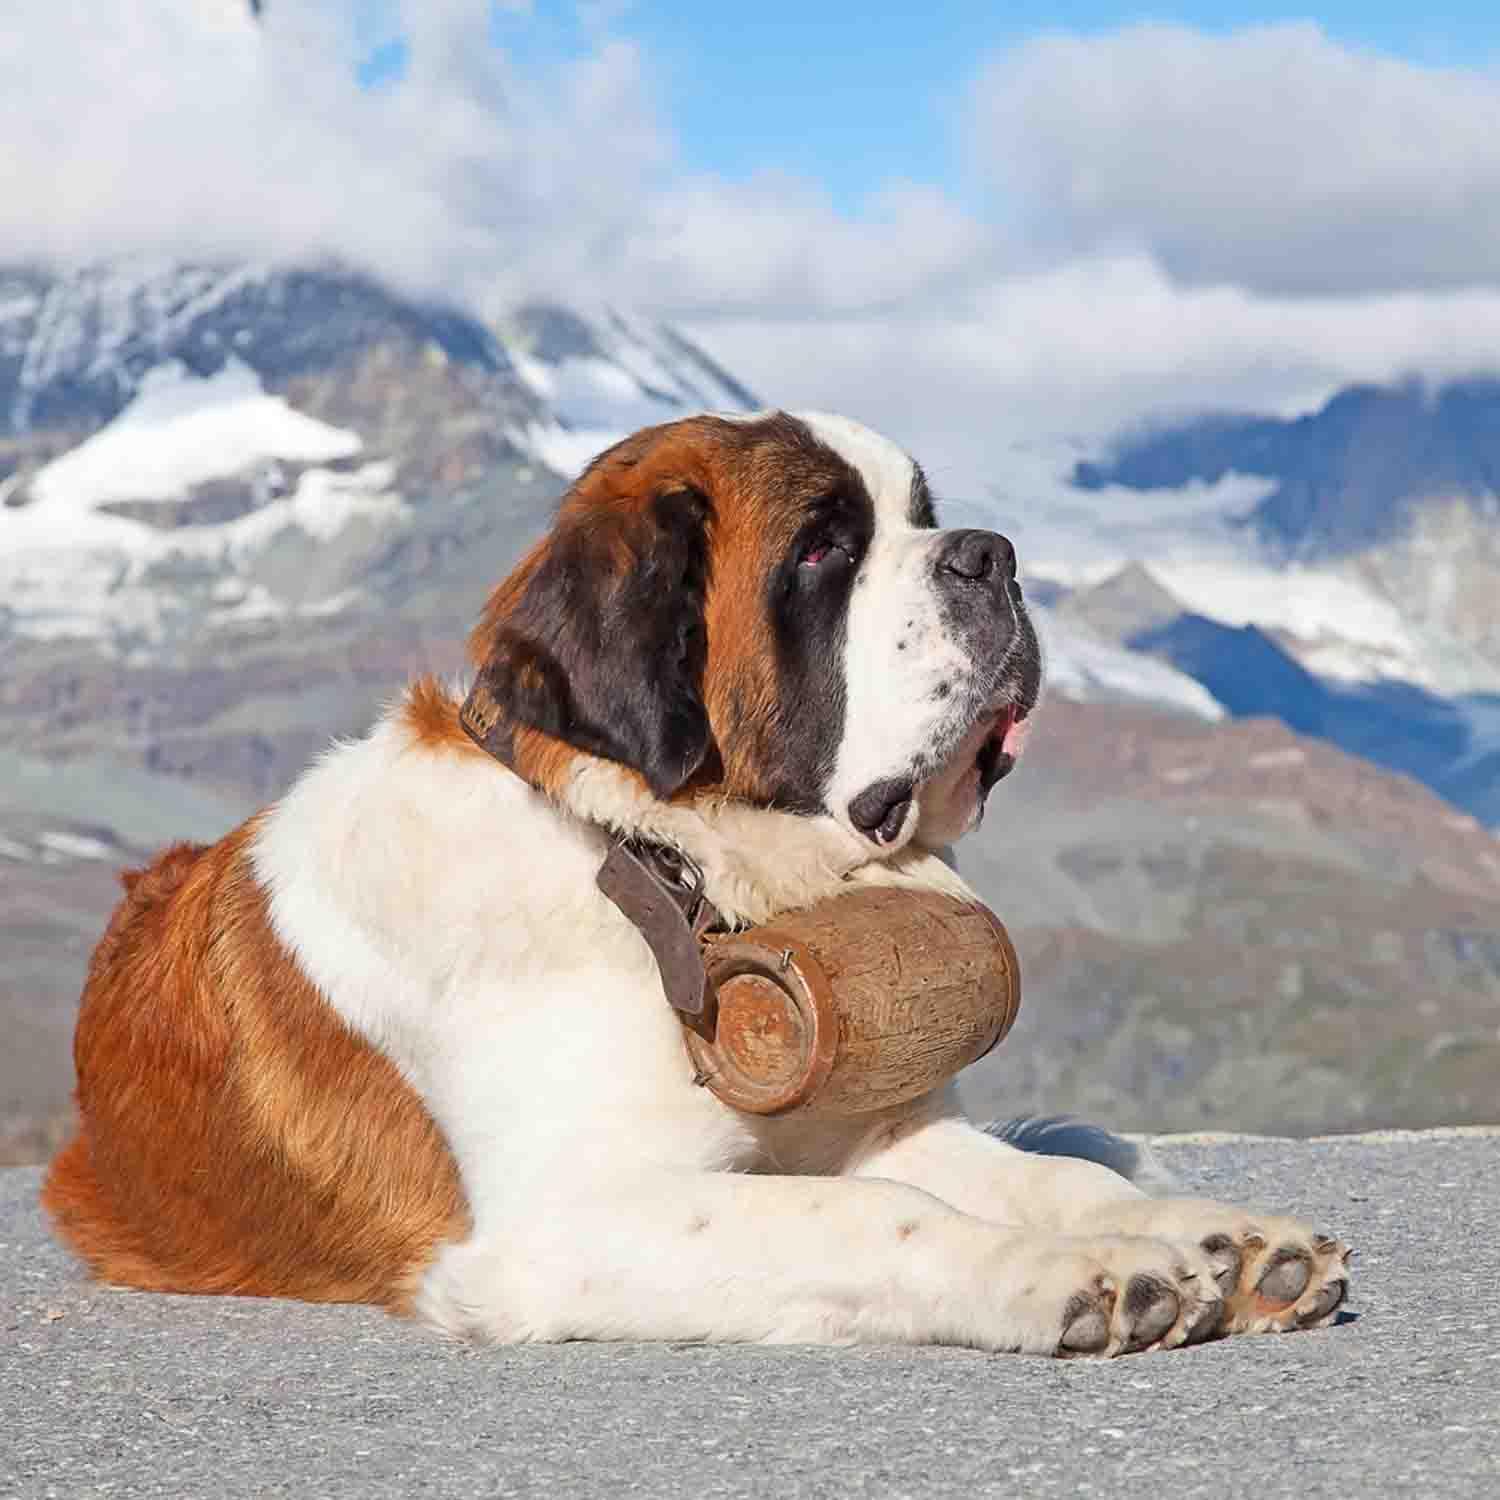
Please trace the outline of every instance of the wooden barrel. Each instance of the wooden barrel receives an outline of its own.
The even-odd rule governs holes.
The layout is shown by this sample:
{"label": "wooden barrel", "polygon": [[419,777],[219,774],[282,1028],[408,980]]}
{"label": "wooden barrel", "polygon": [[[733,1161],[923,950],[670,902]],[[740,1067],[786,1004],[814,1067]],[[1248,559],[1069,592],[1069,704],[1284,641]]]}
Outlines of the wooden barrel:
{"label": "wooden barrel", "polygon": [[926,1093],[989,1051],[1008,1031],[1019,1009],[1019,967],[1003,924],[985,907],[938,893],[864,887],[741,933],[710,937],[704,951],[712,998],[704,1014],[684,1032],[699,1080],[729,1105],[755,1114],[855,1115],[902,1102]]}

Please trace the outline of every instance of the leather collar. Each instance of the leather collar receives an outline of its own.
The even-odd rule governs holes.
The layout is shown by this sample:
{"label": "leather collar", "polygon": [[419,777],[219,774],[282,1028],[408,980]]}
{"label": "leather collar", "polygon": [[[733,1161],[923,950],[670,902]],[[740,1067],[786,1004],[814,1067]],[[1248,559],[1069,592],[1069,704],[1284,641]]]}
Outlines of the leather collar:
{"label": "leather collar", "polygon": [[639,930],[655,956],[667,1001],[682,1015],[696,1019],[704,1015],[709,997],[709,982],[702,956],[702,941],[708,930],[723,923],[720,912],[703,894],[703,871],[682,852],[665,844],[626,837],[615,843],[597,874],[596,885]]}
{"label": "leather collar", "polygon": [[478,746],[507,767],[511,767],[513,756],[512,737],[500,703],[488,684],[486,670],[480,670],[459,712],[460,726]]}

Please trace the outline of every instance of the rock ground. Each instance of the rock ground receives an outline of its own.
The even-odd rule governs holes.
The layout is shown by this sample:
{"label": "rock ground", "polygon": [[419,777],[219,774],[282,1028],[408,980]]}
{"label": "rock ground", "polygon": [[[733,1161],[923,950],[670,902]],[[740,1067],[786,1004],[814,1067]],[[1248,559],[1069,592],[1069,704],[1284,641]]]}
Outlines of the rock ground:
{"label": "rock ground", "polygon": [[90,1286],[48,1235],[36,1204],[36,1170],[0,1172],[0,1493],[7,1496],[422,1497],[643,1495],[709,1497],[1080,1495],[1115,1497],[1495,1497],[1500,1484],[1500,1133],[1469,1131],[1318,1139],[1177,1139],[1159,1152],[1188,1188],[1294,1210],[1357,1244],[1355,1288],[1342,1324],[1316,1333],[1242,1339],[1107,1363],[1063,1362],[944,1349],[842,1349],[619,1345],[481,1349],[454,1346],[370,1310],[125,1294]]}

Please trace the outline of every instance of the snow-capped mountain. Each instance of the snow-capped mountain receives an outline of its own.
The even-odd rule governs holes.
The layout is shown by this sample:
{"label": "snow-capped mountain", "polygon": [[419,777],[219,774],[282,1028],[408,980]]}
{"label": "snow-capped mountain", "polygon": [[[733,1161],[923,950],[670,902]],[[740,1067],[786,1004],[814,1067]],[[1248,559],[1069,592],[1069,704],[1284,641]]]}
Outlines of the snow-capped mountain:
{"label": "snow-capped mountain", "polygon": [[61,278],[23,270],[0,275],[0,633],[31,639],[82,640],[137,661],[192,649],[207,629],[341,613],[376,603],[390,559],[421,538],[438,545],[448,512],[475,486],[512,490],[496,511],[504,547],[543,522],[542,495],[612,440],[637,426],[702,408],[739,409],[754,404],[747,392],[674,331],[606,312],[591,320],[563,308],[524,308],[497,330],[452,309],[407,300],[361,275],[337,268],[290,270],[130,264],[91,267]]}
{"label": "snow-capped mountain", "polygon": [[1029,456],[1050,470],[1026,499],[1002,490],[992,503],[1017,510],[1017,542],[1056,597],[1055,612],[1074,629],[1184,671],[1234,716],[1268,715],[1419,779],[1491,824],[1500,824],[1500,381],[1474,378],[1432,391],[1411,383],[1391,390],[1356,388],[1337,394],[1317,413],[1297,419],[1208,417],[1125,436],[1101,459],[1054,448]]}
{"label": "snow-capped mountain", "polygon": [[0,268],[0,430],[12,435],[88,433],[120,413],[152,369],[174,359],[196,375],[211,374],[236,355],[271,385],[348,366],[374,345],[430,346],[448,360],[492,373],[506,372],[505,352],[478,324],[453,312],[395,296],[366,276],[336,267],[288,270],[259,265],[210,266],[132,259],[85,266],[62,275],[25,268]]}
{"label": "snow-capped mountain", "polygon": [[502,337],[518,374],[546,413],[514,433],[517,442],[557,473],[571,478],[602,450],[633,430],[695,410],[749,411],[761,406],[755,397],[702,351],[668,326],[630,319],[615,310],[593,323],[557,305],[525,307],[504,322]]}
{"label": "snow-capped mountain", "polygon": [[1345,557],[1407,534],[1429,500],[1442,497],[1469,501],[1492,520],[1500,513],[1500,378],[1478,376],[1432,387],[1413,379],[1391,388],[1364,384],[1339,391],[1315,412],[1291,419],[1246,415],[1213,415],[1143,430],[1124,439],[1103,463],[1080,461],[1073,473],[1074,484],[1087,490],[1117,484],[1139,491],[1171,490],[1193,481],[1213,482],[1230,473],[1260,476],[1271,482],[1248,518],[1260,536],[1283,556],[1305,560]]}
{"label": "snow-capped mountain", "polygon": [[[76,641],[132,663],[189,662],[213,642],[404,605],[418,573],[466,553],[493,576],[542,524],[561,483],[629,430],[696,410],[753,410],[756,397],[675,330],[615,311],[523,306],[490,327],[456,310],[410,300],[349,269],[190,266],[135,262],[92,266],[65,276],[0,270],[0,640]],[[1208,692],[1169,664],[1087,635],[1041,609],[1054,690],[1070,698],[1150,702],[1206,719],[1223,713]],[[442,608],[428,626],[458,629]]]}

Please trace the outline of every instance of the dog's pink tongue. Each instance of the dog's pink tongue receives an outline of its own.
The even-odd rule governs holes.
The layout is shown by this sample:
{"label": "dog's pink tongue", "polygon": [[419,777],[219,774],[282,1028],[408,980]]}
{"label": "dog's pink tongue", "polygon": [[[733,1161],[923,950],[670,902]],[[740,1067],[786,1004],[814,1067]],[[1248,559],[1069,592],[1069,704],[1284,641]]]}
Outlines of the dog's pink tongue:
{"label": "dog's pink tongue", "polygon": [[1030,733],[1030,718],[1017,718],[1013,715],[1006,727],[1002,741],[1002,751],[1015,759],[1019,759],[1024,749]]}

